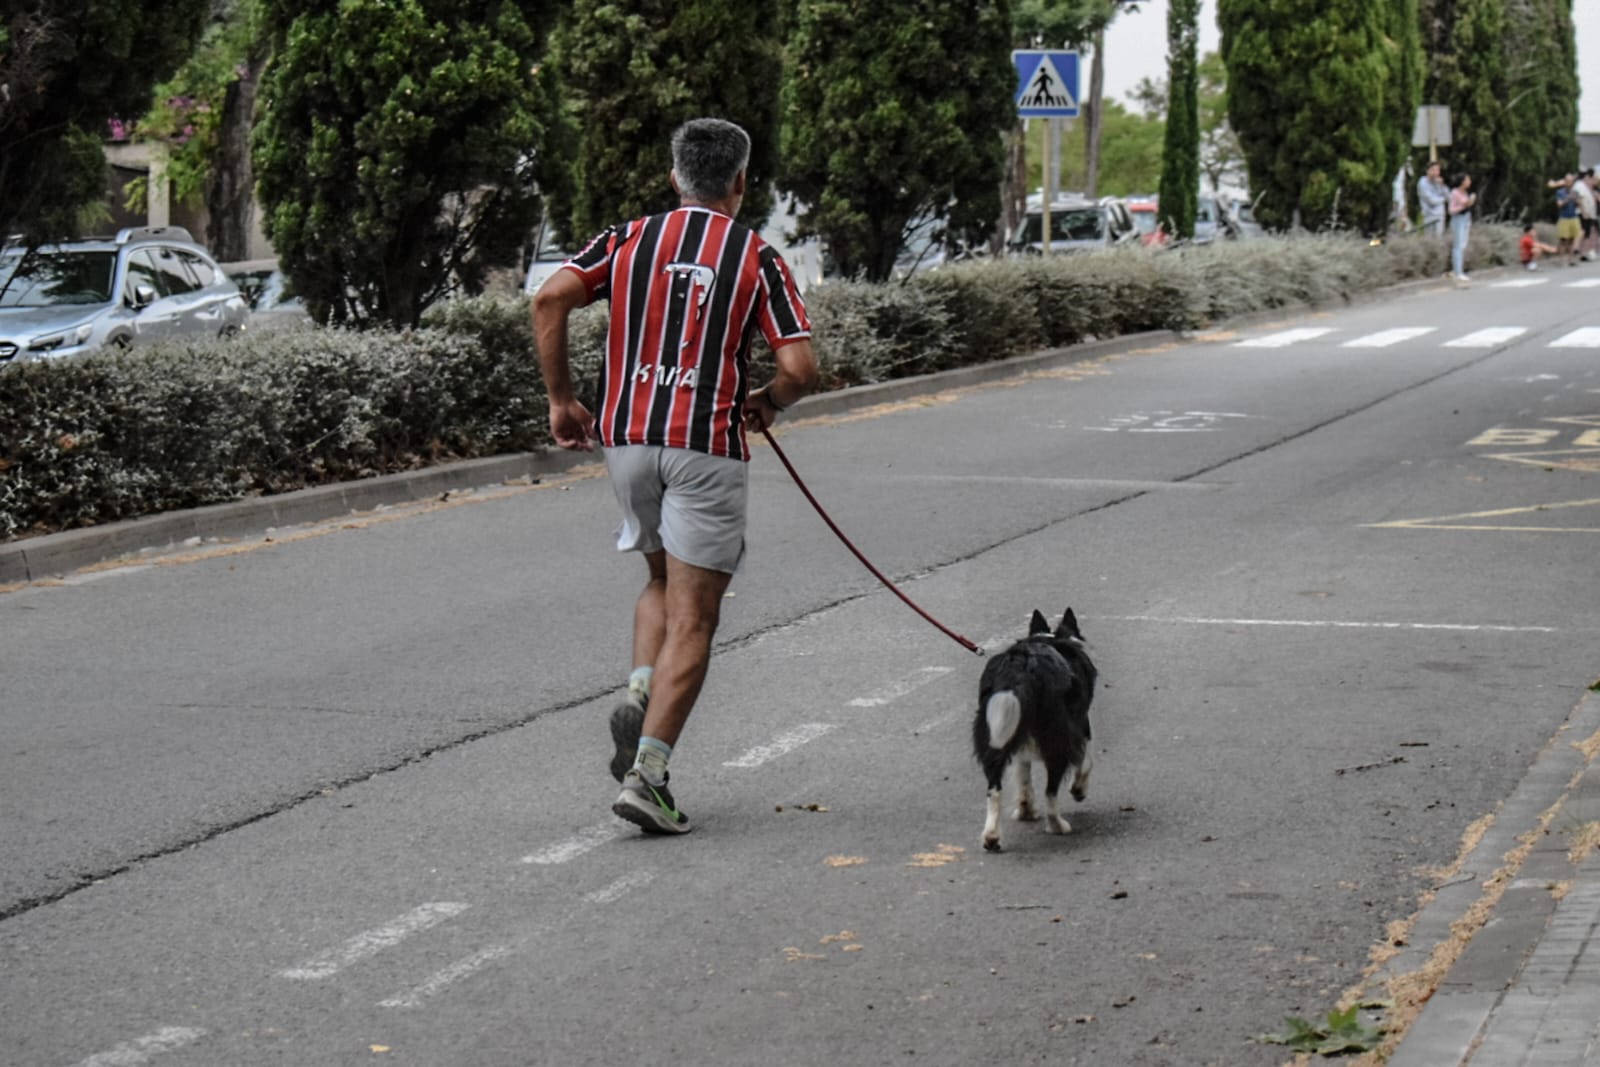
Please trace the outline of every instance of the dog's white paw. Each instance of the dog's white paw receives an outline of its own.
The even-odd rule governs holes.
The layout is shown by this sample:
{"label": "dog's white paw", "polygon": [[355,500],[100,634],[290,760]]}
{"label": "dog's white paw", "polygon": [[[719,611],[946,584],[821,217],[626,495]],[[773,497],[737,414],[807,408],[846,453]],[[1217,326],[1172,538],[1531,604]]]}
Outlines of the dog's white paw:
{"label": "dog's white paw", "polygon": [[1044,828],[1045,832],[1052,834],[1065,834],[1071,832],[1070,824],[1064,819],[1056,815],[1051,814],[1046,816]]}
{"label": "dog's white paw", "polygon": [[1000,838],[998,834],[990,834],[986,833],[983,837],[982,842],[985,850],[991,852],[1000,852],[1002,849]]}
{"label": "dog's white paw", "polygon": [[1070,790],[1070,794],[1075,802],[1081,802],[1085,800],[1087,795],[1087,791],[1086,786],[1082,787],[1075,785]]}

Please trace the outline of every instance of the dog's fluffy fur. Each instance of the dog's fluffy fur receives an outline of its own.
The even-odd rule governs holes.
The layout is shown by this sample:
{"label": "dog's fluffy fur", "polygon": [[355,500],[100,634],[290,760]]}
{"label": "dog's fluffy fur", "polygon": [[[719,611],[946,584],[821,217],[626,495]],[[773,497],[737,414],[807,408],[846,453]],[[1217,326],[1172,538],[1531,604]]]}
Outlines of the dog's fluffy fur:
{"label": "dog's fluffy fur", "polygon": [[1053,834],[1070,832],[1070,825],[1058,814],[1057,792],[1068,771],[1072,772],[1071,796],[1079,802],[1085,798],[1091,765],[1089,708],[1094,695],[1096,669],[1086,652],[1074,613],[1069,608],[1053,632],[1042,613],[1033,612],[1028,636],[988,661],[982,674],[973,735],[975,753],[988,778],[987,815],[982,839],[985,850],[1001,850],[1000,818],[1002,782],[1007,765],[1016,762],[1017,820],[1036,820],[1031,781],[1032,762],[1038,758],[1047,768],[1045,830]]}

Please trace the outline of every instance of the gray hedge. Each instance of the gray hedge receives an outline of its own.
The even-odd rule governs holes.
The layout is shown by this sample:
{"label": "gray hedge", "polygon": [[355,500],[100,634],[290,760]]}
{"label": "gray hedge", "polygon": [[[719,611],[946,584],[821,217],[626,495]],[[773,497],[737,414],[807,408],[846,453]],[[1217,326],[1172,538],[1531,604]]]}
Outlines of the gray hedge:
{"label": "gray hedge", "polygon": [[[231,341],[173,344],[68,360],[0,366],[0,536],[7,539],[419,467],[447,460],[538,448],[549,443],[545,401],[524,300],[477,299],[446,305],[419,331],[399,333],[328,330],[252,333]],[[1264,239],[1155,253],[1140,249],[1095,254],[959,263],[890,286],[832,282],[807,294],[826,388],[889,380],[1105,337],[1156,329],[1188,330],[1241,313],[1306,303],[1326,303],[1445,270],[1444,243],[1411,236],[1376,245],[1345,235]],[[604,339],[604,308],[589,308],[574,326],[572,345],[577,379],[592,384]],[[1512,261],[1518,232],[1512,227],[1476,226],[1469,261],[1476,267]]]}

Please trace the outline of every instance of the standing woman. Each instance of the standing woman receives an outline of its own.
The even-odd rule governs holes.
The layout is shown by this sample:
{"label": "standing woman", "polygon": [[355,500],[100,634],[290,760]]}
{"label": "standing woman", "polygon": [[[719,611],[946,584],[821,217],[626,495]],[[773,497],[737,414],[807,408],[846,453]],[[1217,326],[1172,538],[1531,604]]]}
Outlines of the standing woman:
{"label": "standing woman", "polygon": [[1471,210],[1478,196],[1470,191],[1472,182],[1470,175],[1462,174],[1451,191],[1448,205],[1452,238],[1452,265],[1454,278],[1458,281],[1467,281],[1468,277],[1464,271],[1464,258],[1471,225]]}

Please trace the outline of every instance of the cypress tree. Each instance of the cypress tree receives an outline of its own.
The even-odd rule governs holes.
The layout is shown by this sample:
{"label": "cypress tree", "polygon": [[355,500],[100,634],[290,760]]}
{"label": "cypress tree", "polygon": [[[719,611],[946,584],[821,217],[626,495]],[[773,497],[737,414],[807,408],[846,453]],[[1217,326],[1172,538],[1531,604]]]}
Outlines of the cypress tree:
{"label": "cypress tree", "polygon": [[689,118],[711,116],[738,123],[753,141],[740,221],[758,227],[771,212],[778,147],[778,100],[782,63],[781,23],[788,0],[577,0],[557,33],[555,59],[581,129],[581,146],[576,155],[575,195],[570,214],[570,236],[582,238],[604,226],[675,207],[678,201],[669,183],[671,131]]}
{"label": "cypress tree", "polygon": [[1011,17],[1008,0],[978,0],[960,5],[927,0],[882,0],[865,6],[841,0],[802,0],[791,45],[792,61],[783,89],[783,185],[805,205],[797,225],[801,235],[819,235],[843,275],[887,280],[911,230],[928,221],[962,241],[983,241],[999,214],[998,191],[1004,165],[1002,134],[1014,119],[1015,70],[1010,59]]}
{"label": "cypress tree", "polygon": [[1503,133],[1504,175],[1500,190],[1491,190],[1502,213],[1517,219],[1555,218],[1554,198],[1545,185],[1548,179],[1575,170],[1579,162],[1576,135],[1577,74],[1570,0],[1504,0],[1503,56],[1506,75]]}
{"label": "cypress tree", "polygon": [[[1505,0],[1422,0],[1419,15],[1425,60],[1424,103],[1451,107],[1452,144],[1440,151],[1448,181],[1454,184],[1452,176],[1470,172],[1479,198],[1478,214],[1494,214],[1509,193],[1505,137],[1507,89],[1504,47]],[[1419,152],[1419,164],[1427,157]]]}
{"label": "cypress tree", "polygon": [[1269,226],[1281,227],[1299,223],[1313,229],[1344,225],[1374,232],[1383,230],[1391,209],[1391,184],[1408,151],[1411,120],[1396,121],[1402,111],[1409,117],[1417,101],[1405,86],[1416,38],[1404,32],[1399,5],[1392,0],[1218,0],[1218,18],[1229,79],[1229,112],[1246,158],[1253,192],[1259,197],[1258,216]]}
{"label": "cypress tree", "polygon": [[1200,143],[1198,89],[1199,0],[1171,0],[1168,15],[1168,49],[1169,91],[1159,196],[1160,214],[1168,233],[1177,238],[1192,238],[1197,214],[1200,171]]}

